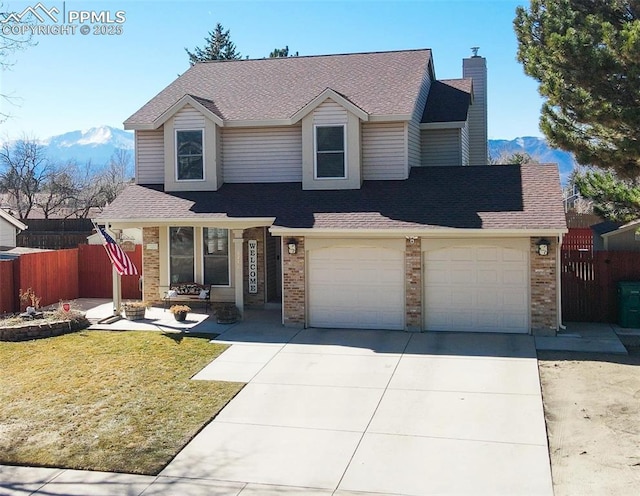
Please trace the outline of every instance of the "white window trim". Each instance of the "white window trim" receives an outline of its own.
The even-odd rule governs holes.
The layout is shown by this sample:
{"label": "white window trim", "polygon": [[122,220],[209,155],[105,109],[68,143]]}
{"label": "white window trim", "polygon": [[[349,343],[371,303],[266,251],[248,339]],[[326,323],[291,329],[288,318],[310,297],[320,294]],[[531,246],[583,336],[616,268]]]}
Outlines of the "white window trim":
{"label": "white window trim", "polygon": [[[331,181],[334,180],[348,180],[348,169],[347,138],[347,124],[314,124],[313,129],[314,155],[314,180],[322,181],[327,180]],[[344,161],[344,176],[340,177],[318,177],[317,170],[317,128],[327,127],[343,127],[343,145]]]}
{"label": "white window trim", "polygon": [[[232,287],[232,281],[231,266],[232,258],[231,254],[232,244],[231,233],[231,229],[227,228],[223,228],[228,231],[227,242],[228,251],[227,255],[228,261],[228,279],[229,283],[226,285],[217,285],[211,284],[211,288],[228,288]],[[200,238],[202,245],[202,256],[200,257],[202,280],[204,281],[205,273],[204,275],[205,270],[204,263],[205,256],[204,249],[204,228],[215,228],[218,226],[205,226],[200,229]]]}
{"label": "white window trim", "polygon": [[[194,129],[174,129],[174,161],[175,181],[180,183],[197,182],[206,182],[206,167],[205,144],[205,136],[204,129],[200,128]],[[178,179],[178,147],[177,132],[194,132],[198,130],[201,134],[202,150],[202,171],[203,179]]]}

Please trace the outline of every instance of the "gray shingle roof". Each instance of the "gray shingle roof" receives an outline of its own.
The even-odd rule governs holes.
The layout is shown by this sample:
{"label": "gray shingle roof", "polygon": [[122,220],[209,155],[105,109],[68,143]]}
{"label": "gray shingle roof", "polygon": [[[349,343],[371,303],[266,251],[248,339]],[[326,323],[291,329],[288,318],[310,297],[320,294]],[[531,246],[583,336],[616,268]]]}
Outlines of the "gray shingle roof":
{"label": "gray shingle roof", "polygon": [[469,77],[464,79],[437,80],[432,83],[427,101],[421,121],[422,123],[441,122],[450,122],[448,121],[461,122],[466,121],[469,107],[471,103],[472,87],[472,81]]}
{"label": "gray shingle roof", "polygon": [[402,181],[365,181],[360,190],[305,191],[296,183],[226,184],[217,192],[164,193],[160,186],[131,185],[100,215],[99,219],[130,221],[149,219],[215,220],[229,217],[236,218],[275,217],[274,225],[289,228],[382,229],[425,229],[448,228],[493,229],[566,229],[566,225],[558,172],[556,165],[464,167],[435,167],[413,168],[409,179]]}
{"label": "gray shingle roof", "polygon": [[125,121],[125,126],[149,124],[187,93],[224,120],[255,120],[288,119],[326,89],[331,88],[371,115],[410,114],[414,109],[422,80],[428,69],[431,53],[430,49],[336,55],[211,62],[197,64],[193,66]]}

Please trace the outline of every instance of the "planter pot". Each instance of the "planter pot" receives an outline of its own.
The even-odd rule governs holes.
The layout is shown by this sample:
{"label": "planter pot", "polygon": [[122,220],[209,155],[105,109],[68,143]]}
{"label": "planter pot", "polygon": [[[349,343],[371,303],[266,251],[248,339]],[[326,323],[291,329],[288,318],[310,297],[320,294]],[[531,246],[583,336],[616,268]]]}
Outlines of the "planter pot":
{"label": "planter pot", "polygon": [[175,320],[180,322],[185,321],[187,314],[187,312],[185,311],[183,312],[178,312],[174,313]]}
{"label": "planter pot", "polygon": [[125,318],[129,320],[139,320],[144,319],[146,309],[143,307],[125,307]]}

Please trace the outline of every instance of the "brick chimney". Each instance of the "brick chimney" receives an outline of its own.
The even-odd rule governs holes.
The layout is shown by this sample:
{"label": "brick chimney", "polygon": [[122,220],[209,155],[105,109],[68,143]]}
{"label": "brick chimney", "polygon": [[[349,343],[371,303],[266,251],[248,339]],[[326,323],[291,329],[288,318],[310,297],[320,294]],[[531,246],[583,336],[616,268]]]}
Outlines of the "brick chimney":
{"label": "brick chimney", "polygon": [[478,47],[472,47],[473,55],[469,58],[463,58],[463,78],[472,78],[473,82],[473,103],[469,110],[468,122],[469,124],[469,161],[472,166],[488,164],[488,142],[487,119],[487,72],[486,59],[478,55]]}

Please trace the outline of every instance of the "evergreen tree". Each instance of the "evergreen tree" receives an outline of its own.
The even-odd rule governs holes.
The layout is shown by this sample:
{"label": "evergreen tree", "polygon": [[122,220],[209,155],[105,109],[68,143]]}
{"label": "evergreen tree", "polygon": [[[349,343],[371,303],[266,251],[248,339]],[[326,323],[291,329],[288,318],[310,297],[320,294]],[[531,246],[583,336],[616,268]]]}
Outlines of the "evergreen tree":
{"label": "evergreen tree", "polygon": [[282,49],[276,48],[269,54],[269,58],[276,58],[293,56],[297,57],[298,55],[298,51],[293,54],[289,55],[289,50],[288,45]]}
{"label": "evergreen tree", "polygon": [[531,0],[530,8],[518,7],[514,24],[519,46],[517,55],[526,73],[540,82],[539,92],[545,98],[540,121],[541,129],[552,145],[574,153],[579,163],[592,165],[616,172],[601,185],[614,178],[634,178],[640,175],[640,0]]}
{"label": "evergreen tree", "polygon": [[220,23],[217,23],[214,31],[208,32],[209,36],[205,40],[206,43],[204,48],[196,47],[192,53],[186,47],[185,50],[189,57],[190,64],[193,65],[199,62],[218,60],[233,60],[240,59],[241,55],[237,51],[235,44],[230,40],[230,31],[224,29]]}
{"label": "evergreen tree", "polygon": [[589,170],[582,173],[576,173],[572,179],[576,185],[582,197],[593,201],[593,209],[595,213],[609,220],[623,222],[628,222],[640,218],[640,182],[636,180],[618,178],[610,171]]}

